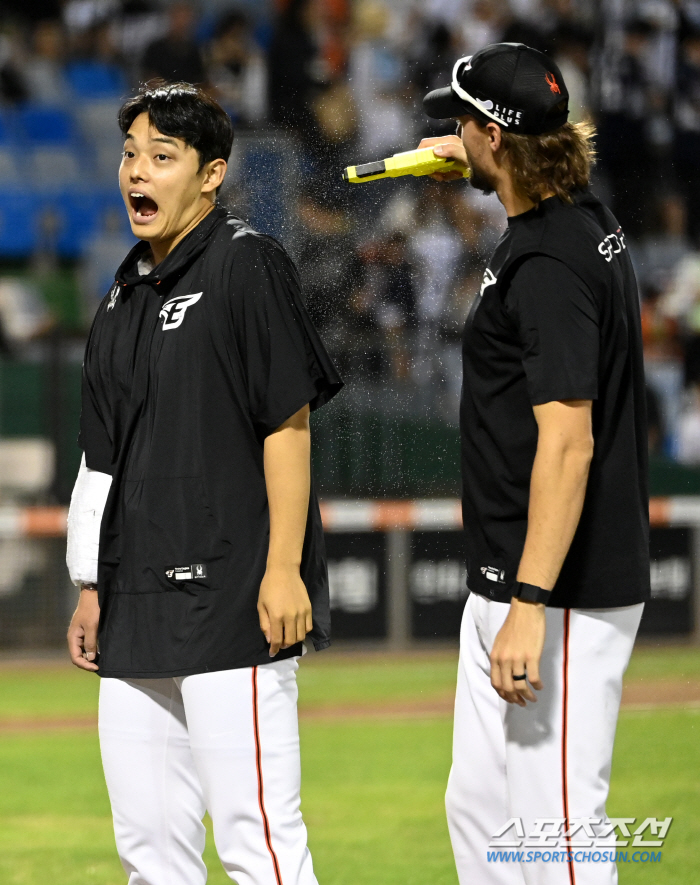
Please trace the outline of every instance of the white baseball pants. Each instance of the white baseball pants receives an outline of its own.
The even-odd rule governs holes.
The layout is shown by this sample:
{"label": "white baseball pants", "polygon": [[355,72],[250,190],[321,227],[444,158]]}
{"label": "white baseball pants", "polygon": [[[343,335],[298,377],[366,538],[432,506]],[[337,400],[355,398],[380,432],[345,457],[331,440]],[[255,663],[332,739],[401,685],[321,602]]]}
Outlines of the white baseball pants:
{"label": "white baseball pants", "polygon": [[[453,761],[446,796],[448,822],[460,885],[615,885],[617,877],[615,862],[591,862],[592,848],[578,848],[586,834],[571,832],[570,851],[565,839],[563,848],[552,847],[552,840],[529,848],[527,837],[513,851],[550,853],[549,861],[488,860],[489,844],[494,834],[513,818],[521,818],[525,837],[533,833],[538,818],[560,821],[562,835],[584,817],[607,821],[605,809],[622,684],[644,605],[600,610],[546,609],[547,633],[539,671],[543,684],[536,703],[523,708],[503,702],[490,684],[489,652],[511,606],[470,594],[462,620],[454,731]],[[513,828],[503,838],[518,841]],[[556,825],[544,826],[544,832],[552,832]],[[602,829],[592,825],[594,834]]]}
{"label": "white baseball pants", "polygon": [[227,874],[240,885],[317,885],[300,808],[300,763],[297,712],[296,658],[254,667],[172,678],[148,679],[101,679],[99,711],[99,734],[104,769],[113,815],[117,848],[130,885],[205,885],[207,873],[202,857],[205,842],[204,813],[208,810],[212,819],[217,852]]}

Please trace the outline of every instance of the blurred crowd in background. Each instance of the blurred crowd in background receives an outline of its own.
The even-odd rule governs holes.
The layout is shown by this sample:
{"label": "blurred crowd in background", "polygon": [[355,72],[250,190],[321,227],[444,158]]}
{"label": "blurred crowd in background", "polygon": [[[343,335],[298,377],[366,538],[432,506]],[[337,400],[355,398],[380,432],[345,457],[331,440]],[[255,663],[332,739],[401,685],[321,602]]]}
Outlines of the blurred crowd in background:
{"label": "blurred crowd in background", "polygon": [[154,0],[43,0],[4,4],[0,33],[0,343],[8,358],[19,358],[53,330],[74,338],[78,354],[93,312],[132,241],[115,184],[121,144],[114,115],[122,97],[153,76],[202,84],[231,113],[237,139],[223,200],[254,224],[280,238],[299,265],[310,311],[355,394],[391,410],[393,402],[456,424],[460,382],[460,332],[489,255],[506,221],[500,205],[462,183],[442,184],[420,178],[350,186],[340,179],[343,166],[371,161],[415,146],[423,136],[453,132],[455,126],[431,123],[422,111],[421,98],[429,89],[449,83],[454,60],[494,41],[524,42],[554,56],[569,88],[572,122],[591,118],[598,128],[594,190],[612,207],[623,227],[640,280],[652,451],[691,465],[700,465],[700,1],[688,0],[225,0],[165,3]]}

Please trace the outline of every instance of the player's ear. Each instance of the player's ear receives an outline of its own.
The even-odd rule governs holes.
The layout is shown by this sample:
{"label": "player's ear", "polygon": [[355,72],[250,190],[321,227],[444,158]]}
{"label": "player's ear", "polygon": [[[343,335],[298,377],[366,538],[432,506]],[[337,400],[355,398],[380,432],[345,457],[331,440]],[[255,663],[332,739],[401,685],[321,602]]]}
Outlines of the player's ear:
{"label": "player's ear", "polygon": [[203,170],[204,176],[202,184],[202,193],[209,193],[214,192],[222,185],[227,169],[227,162],[220,158],[206,164]]}
{"label": "player's ear", "polygon": [[501,128],[495,123],[489,122],[486,126],[489,142],[489,146],[492,152],[496,153],[502,145]]}

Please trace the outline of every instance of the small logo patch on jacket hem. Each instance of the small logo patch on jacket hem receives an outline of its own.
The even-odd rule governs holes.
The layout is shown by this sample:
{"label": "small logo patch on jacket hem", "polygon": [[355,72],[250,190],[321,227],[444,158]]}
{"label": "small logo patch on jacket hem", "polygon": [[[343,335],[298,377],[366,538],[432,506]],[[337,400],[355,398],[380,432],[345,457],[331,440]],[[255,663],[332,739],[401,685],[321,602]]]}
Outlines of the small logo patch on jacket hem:
{"label": "small logo patch on jacket hem", "polygon": [[480,568],[481,572],[487,580],[505,585],[505,571],[491,566],[485,566]]}
{"label": "small logo patch on jacket hem", "polygon": [[165,572],[166,578],[171,581],[195,580],[200,579],[206,579],[207,575],[207,569],[205,564],[200,563],[186,566],[168,568]]}

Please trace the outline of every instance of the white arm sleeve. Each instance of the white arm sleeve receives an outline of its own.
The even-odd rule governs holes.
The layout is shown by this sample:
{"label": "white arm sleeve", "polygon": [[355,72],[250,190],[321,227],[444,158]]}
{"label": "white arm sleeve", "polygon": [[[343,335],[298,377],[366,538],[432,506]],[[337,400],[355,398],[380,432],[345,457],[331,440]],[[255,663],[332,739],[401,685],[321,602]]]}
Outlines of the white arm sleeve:
{"label": "white arm sleeve", "polygon": [[97,582],[97,569],[101,520],[112,480],[110,475],[87,468],[84,453],[72,495],[68,516],[66,560],[71,580],[77,585]]}

